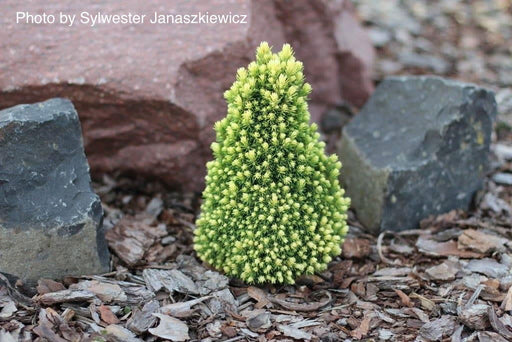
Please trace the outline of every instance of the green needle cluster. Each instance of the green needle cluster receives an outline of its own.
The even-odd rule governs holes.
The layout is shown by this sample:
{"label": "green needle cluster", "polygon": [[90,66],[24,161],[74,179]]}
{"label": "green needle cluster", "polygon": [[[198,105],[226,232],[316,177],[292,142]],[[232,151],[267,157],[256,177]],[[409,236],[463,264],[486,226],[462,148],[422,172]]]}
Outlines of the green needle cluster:
{"label": "green needle cluster", "polygon": [[237,277],[249,283],[293,283],[298,276],[324,270],[332,257],[338,255],[348,229],[346,215],[350,202],[340,187],[338,178],[341,165],[336,155],[327,156],[324,151],[325,143],[319,140],[316,124],[311,123],[306,99],[312,87],[304,81],[303,64],[295,59],[292,48],[287,43],[278,54],[273,54],[268,44],[264,41],[257,50],[256,61],[238,70],[236,80],[225,95],[228,105],[227,117],[215,124],[217,141],[211,145],[215,159],[207,163],[206,189],[203,194],[203,202],[195,233],[195,250],[203,261],[233,277]]}

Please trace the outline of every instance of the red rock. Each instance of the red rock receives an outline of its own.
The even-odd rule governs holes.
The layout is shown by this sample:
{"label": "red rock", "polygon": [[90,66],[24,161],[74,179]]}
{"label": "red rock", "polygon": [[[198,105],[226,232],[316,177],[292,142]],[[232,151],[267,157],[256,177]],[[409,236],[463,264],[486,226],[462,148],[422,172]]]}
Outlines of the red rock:
{"label": "red rock", "polygon": [[[279,49],[284,42],[290,42],[305,65],[306,75],[314,90],[311,96],[312,117],[318,119],[325,109],[343,100],[361,105],[373,89],[370,76],[373,52],[369,41],[359,25],[349,1],[305,0],[296,1],[258,0],[228,1],[185,0],[169,2],[162,0],[152,2],[131,0],[120,2],[109,0],[100,3],[74,0],[65,6],[49,5],[47,1],[39,0],[23,3],[13,0],[3,0],[2,5],[3,28],[0,34],[0,109],[22,103],[31,103],[54,97],[67,97],[72,100],[81,118],[86,152],[94,175],[116,172],[160,179],[171,186],[191,190],[202,190],[205,162],[211,158],[209,146],[214,137],[213,123],[225,115],[226,109],[223,92],[233,83],[236,69],[253,59],[255,47],[264,39]],[[73,27],[57,24],[43,25],[16,23],[16,11],[27,11],[33,14],[44,12],[58,16],[59,11],[79,16],[85,10],[92,14],[146,14],[145,24],[104,24],[93,27],[76,23]],[[228,13],[247,15],[247,24],[149,24],[154,11],[165,14]]]}

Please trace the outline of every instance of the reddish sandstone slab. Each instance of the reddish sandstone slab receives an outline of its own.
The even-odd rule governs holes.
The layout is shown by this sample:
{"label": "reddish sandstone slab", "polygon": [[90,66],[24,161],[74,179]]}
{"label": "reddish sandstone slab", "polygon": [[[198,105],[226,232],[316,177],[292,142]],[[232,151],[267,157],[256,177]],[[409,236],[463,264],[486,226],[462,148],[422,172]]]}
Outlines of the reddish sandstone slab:
{"label": "reddish sandstone slab", "polygon": [[[370,78],[373,51],[368,40],[359,26],[349,1],[330,2],[307,0],[289,2],[244,0],[149,1],[70,1],[63,5],[40,0],[23,3],[13,0],[3,0],[2,5],[2,29],[0,38],[0,109],[21,103],[30,103],[57,96],[70,98],[78,110],[84,131],[85,147],[93,173],[116,172],[160,179],[169,185],[192,190],[203,189],[204,164],[210,157],[209,145],[214,138],[213,123],[225,115],[226,106],[222,94],[233,82],[236,69],[247,64],[253,57],[255,48],[263,39],[277,47],[289,41],[305,65],[307,77],[314,89],[311,98],[311,110],[314,118],[318,118],[325,109],[345,99],[361,105],[373,89]],[[60,25],[16,24],[16,11],[59,15],[59,11],[79,16],[84,9],[91,14],[147,14],[144,24],[106,24],[98,25],[76,24],[71,27]],[[164,14],[229,13],[247,16],[247,24],[150,24],[154,11]]]}

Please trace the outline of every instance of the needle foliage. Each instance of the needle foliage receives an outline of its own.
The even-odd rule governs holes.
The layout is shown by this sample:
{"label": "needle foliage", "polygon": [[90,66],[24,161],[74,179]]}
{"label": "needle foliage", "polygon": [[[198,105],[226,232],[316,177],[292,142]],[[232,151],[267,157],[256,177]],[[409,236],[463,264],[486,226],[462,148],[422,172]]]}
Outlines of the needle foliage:
{"label": "needle foliage", "polygon": [[206,189],[203,194],[203,202],[195,233],[195,250],[203,261],[233,277],[237,277],[249,283],[293,283],[298,276],[324,270],[332,257],[338,255],[348,229],[346,215],[350,202],[340,187],[338,178],[341,165],[336,155],[327,156],[324,151],[325,143],[319,140],[316,124],[311,123],[306,99],[312,87],[304,81],[303,64],[295,59],[291,46],[286,44],[279,53],[273,54],[268,44],[264,41],[257,50],[255,61],[238,70],[236,80],[225,95],[228,105],[227,117],[215,124],[216,140],[211,146],[215,159],[207,163]]}

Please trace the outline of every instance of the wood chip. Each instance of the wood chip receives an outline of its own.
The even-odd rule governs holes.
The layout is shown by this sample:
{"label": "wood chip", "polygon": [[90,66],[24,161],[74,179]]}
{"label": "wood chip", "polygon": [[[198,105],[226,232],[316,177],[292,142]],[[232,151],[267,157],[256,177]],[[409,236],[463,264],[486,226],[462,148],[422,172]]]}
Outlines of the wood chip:
{"label": "wood chip", "polygon": [[488,331],[479,331],[477,332],[476,332],[472,335],[468,337],[467,341],[492,342],[507,342],[507,340],[498,334],[494,332]]}
{"label": "wood chip", "polygon": [[429,318],[429,317],[425,312],[418,308],[414,308],[414,307],[409,310],[414,313],[414,315],[420,319],[423,323],[427,323],[430,321]]}
{"label": "wood chip", "polygon": [[502,336],[508,339],[508,340],[512,340],[512,330],[502,322],[501,321],[497,316],[493,308],[494,307],[489,306],[487,314],[488,314],[489,321],[494,330]]}
{"label": "wood chip", "polygon": [[188,334],[188,326],[183,322],[177,319],[167,315],[158,313],[152,314],[160,319],[159,325],[154,328],[150,328],[148,331],[153,335],[161,338],[166,339],[173,341],[185,341],[190,338]]}
{"label": "wood chip", "polygon": [[184,302],[173,303],[163,306],[160,310],[160,312],[169,315],[176,317],[183,318],[188,317],[192,315],[194,311],[191,310],[193,306],[206,300],[212,298],[211,296],[207,296],[196,299]]}
{"label": "wood chip", "polygon": [[478,259],[470,260],[468,264],[466,265],[465,269],[470,272],[475,272],[483,274],[491,278],[496,278],[498,279],[506,276],[509,272],[509,268],[505,265],[499,263],[495,260],[490,258],[487,258],[479,260]]}
{"label": "wood chip", "polygon": [[256,332],[260,331],[264,331],[269,328],[272,324],[270,319],[271,315],[270,312],[264,311],[262,312],[257,312],[249,316],[246,321],[246,324],[249,329]]}
{"label": "wood chip", "polygon": [[159,302],[156,300],[152,300],[144,305],[141,309],[135,308],[132,315],[126,324],[127,328],[136,333],[141,334],[145,332],[156,322],[157,318],[153,314],[159,310],[160,306]]}
{"label": "wood chip", "polygon": [[480,258],[484,256],[483,254],[474,252],[472,251],[462,250],[457,247],[457,241],[438,242],[434,240],[430,239],[426,237],[420,236],[417,241],[416,246],[419,250],[421,252],[428,255],[437,256],[457,256],[461,258]]}
{"label": "wood chip", "polygon": [[112,340],[116,342],[140,342],[144,341],[138,338],[129,330],[119,325],[113,324],[109,325],[105,328],[105,332],[109,337],[113,337],[108,341]]}
{"label": "wood chip", "polygon": [[5,342],[17,342],[18,340],[18,338],[15,338],[10,332],[6,331],[3,329],[1,329],[0,332],[0,341]]}
{"label": "wood chip", "polygon": [[483,209],[492,211],[498,214],[504,212],[502,213],[512,214],[512,207],[504,200],[491,193],[485,193],[484,197],[480,206]]}
{"label": "wood chip", "polygon": [[427,298],[416,293],[411,293],[409,296],[410,298],[415,299],[419,299],[422,307],[427,310],[432,311],[435,309],[436,305],[433,301]]}
{"label": "wood chip", "polygon": [[64,290],[65,290],[65,288],[63,284],[50,279],[38,279],[38,284],[36,288],[37,291],[40,295],[48,293],[53,292]]}
{"label": "wood chip", "polygon": [[307,341],[311,340],[314,336],[300,329],[296,328],[286,325],[278,325],[277,327],[279,331],[281,331],[284,335],[298,340]]}
{"label": "wood chip", "polygon": [[162,237],[168,234],[165,227],[153,227],[141,220],[131,216],[125,216],[111,229],[106,232],[105,236],[109,246],[120,259],[130,266],[134,266],[141,263],[145,253],[151,247],[158,237]]}
{"label": "wood chip", "polygon": [[471,229],[467,229],[459,236],[458,241],[458,248],[462,249],[466,248],[483,254],[488,254],[494,251],[504,251],[505,248],[504,245],[507,241],[506,239],[493,235],[484,233],[480,230]]}
{"label": "wood chip", "polygon": [[461,311],[458,316],[461,323],[472,329],[477,330],[482,330],[486,329],[489,325],[488,313],[489,305],[483,304],[473,304],[468,307],[464,307]]}
{"label": "wood chip", "polygon": [[458,263],[448,260],[438,265],[433,266],[425,270],[425,273],[429,276],[430,280],[445,281],[453,280],[460,269],[461,268]]}
{"label": "wood chip", "polygon": [[342,247],[342,253],[343,257],[348,259],[357,258],[364,258],[370,255],[371,249],[371,244],[369,240],[360,238],[346,238],[344,243]]}
{"label": "wood chip", "polygon": [[420,336],[429,341],[440,341],[443,337],[450,336],[454,332],[455,328],[455,319],[453,316],[445,315],[440,318],[433,321],[425,324],[420,328],[419,332]]}
{"label": "wood chip", "polygon": [[512,286],[510,286],[504,299],[501,305],[501,308],[506,311],[511,311],[512,309]]}
{"label": "wood chip", "polygon": [[12,317],[13,315],[17,310],[16,304],[12,301],[8,301],[7,304],[5,304],[0,312],[0,319],[6,320]]}
{"label": "wood chip", "polygon": [[54,325],[55,319],[59,316],[51,307],[46,309],[41,309],[38,316],[39,320],[38,324],[33,330],[34,333],[43,339],[53,342],[66,342],[66,340],[57,334],[54,330]]}
{"label": "wood chip", "polygon": [[95,280],[82,281],[76,284],[72,284],[69,289],[74,289],[85,290],[93,293],[101,300],[105,303],[109,303],[114,302],[123,303],[127,301],[127,295],[119,285],[110,283],[102,282]]}
{"label": "wood chip", "polygon": [[182,272],[176,269],[168,270],[148,269],[143,270],[143,276],[149,289],[155,292],[157,292],[164,288],[171,294],[178,292],[189,294],[200,294],[199,289],[193,280]]}
{"label": "wood chip", "polygon": [[36,297],[36,300],[41,303],[48,306],[53,305],[58,303],[79,302],[86,302],[92,300],[97,297],[92,292],[85,290],[78,290],[68,289],[55,292],[47,293]]}
{"label": "wood chip", "polygon": [[385,267],[387,268],[382,268],[373,273],[372,276],[377,277],[383,276],[394,277],[406,276],[410,274],[413,270],[409,267],[402,267],[398,268],[394,267]]}

